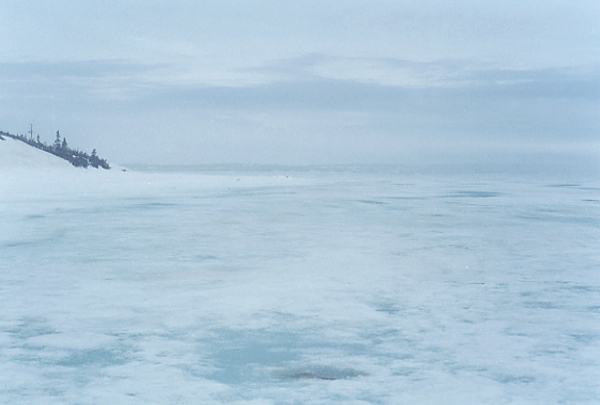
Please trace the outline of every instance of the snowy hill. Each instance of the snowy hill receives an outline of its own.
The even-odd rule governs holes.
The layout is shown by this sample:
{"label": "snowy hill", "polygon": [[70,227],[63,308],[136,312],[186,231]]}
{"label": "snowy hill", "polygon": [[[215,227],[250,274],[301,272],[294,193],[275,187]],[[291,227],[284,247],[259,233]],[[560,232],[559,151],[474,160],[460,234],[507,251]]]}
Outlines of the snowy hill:
{"label": "snowy hill", "polygon": [[[116,170],[110,170],[86,169],[74,166],[66,160],[20,141],[3,135],[0,141],[0,200],[4,203],[13,202],[17,203],[32,198],[43,198],[47,200],[65,201],[72,198],[80,198],[81,196],[98,197],[108,193],[131,188],[131,184],[128,180],[130,172],[125,175],[123,167],[115,166]],[[0,234],[7,230],[1,230]]]}
{"label": "snowy hill", "polygon": [[8,137],[3,137],[3,140],[0,140],[0,169],[15,168],[33,168],[56,169],[75,169],[69,162],[49,153],[33,147],[22,142]]}

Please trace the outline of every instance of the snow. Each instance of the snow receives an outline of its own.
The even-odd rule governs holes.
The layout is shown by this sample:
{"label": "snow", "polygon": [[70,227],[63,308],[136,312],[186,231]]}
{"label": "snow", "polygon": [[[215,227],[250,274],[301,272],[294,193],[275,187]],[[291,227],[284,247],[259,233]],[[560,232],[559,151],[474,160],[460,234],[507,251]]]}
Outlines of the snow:
{"label": "snow", "polygon": [[597,250],[600,233],[600,186],[595,179],[565,179],[495,176],[407,175],[392,171],[152,172],[83,170],[52,161],[24,170],[21,157],[8,164],[4,149],[21,147],[10,140],[0,142],[3,163],[0,176],[0,402],[13,404],[268,403],[421,404],[592,403],[600,402],[600,260]]}
{"label": "snow", "polygon": [[5,169],[9,168],[13,169],[18,168],[50,169],[63,169],[72,167],[70,163],[64,160],[46,152],[28,145],[21,141],[7,137],[3,137],[4,140],[0,140],[0,168]]}

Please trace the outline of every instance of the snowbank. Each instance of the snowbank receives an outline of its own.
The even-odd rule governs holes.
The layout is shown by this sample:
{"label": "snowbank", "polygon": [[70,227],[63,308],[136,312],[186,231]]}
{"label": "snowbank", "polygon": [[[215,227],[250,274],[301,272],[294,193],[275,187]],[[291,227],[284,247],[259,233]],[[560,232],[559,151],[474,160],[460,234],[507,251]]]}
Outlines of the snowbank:
{"label": "snowbank", "polygon": [[62,201],[70,199],[77,200],[84,198],[91,199],[109,196],[129,197],[134,198],[151,190],[161,193],[177,190],[194,194],[198,189],[211,190],[222,190],[242,188],[267,187],[304,184],[308,180],[301,180],[295,177],[272,174],[264,175],[231,173],[221,174],[192,172],[172,173],[130,171],[111,163],[111,170],[74,167],[68,162],[56,156],[30,146],[20,141],[6,137],[0,141],[0,202],[23,202],[33,198],[56,199]]}
{"label": "snowbank", "polygon": [[74,168],[70,163],[58,157],[28,145],[18,140],[7,137],[3,137],[4,140],[0,140],[0,169],[13,168],[58,169],[69,169]]}
{"label": "snowbank", "polygon": [[113,188],[118,178],[125,177],[130,172],[123,172],[122,168],[113,166],[111,170],[75,167],[66,160],[11,138],[3,136],[4,140],[0,140],[0,201],[23,201],[34,197],[41,198],[51,198],[55,196],[68,197],[75,197],[85,195],[99,195]]}

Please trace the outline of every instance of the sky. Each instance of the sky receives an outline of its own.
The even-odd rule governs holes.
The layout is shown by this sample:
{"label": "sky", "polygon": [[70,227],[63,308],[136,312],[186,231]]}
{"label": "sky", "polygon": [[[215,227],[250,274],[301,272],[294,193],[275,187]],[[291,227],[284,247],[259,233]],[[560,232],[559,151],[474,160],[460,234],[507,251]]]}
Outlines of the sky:
{"label": "sky", "polygon": [[491,1],[479,0],[438,1],[363,1],[343,0],[321,1],[158,1],[89,1],[3,0],[0,4],[0,130],[25,134],[33,123],[34,133],[50,144],[58,129],[72,147],[98,150],[100,156],[117,163],[180,164],[248,163],[259,164],[402,164],[518,161],[528,156],[559,156],[596,162],[600,156],[600,2],[596,0]]}

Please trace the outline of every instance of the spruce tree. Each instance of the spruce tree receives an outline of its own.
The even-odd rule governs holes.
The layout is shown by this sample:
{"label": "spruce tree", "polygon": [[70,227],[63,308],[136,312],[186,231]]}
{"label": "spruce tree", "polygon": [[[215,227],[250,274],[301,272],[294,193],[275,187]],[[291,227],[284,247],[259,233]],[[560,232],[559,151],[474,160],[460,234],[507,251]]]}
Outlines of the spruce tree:
{"label": "spruce tree", "polygon": [[60,149],[61,145],[60,134],[58,130],[56,133],[56,138],[53,146],[55,147],[53,148],[57,150]]}

